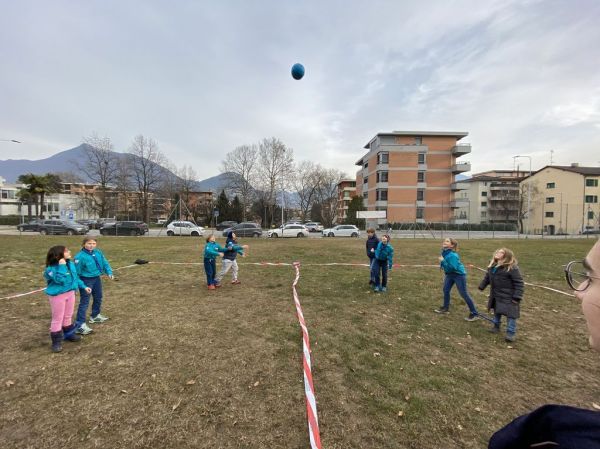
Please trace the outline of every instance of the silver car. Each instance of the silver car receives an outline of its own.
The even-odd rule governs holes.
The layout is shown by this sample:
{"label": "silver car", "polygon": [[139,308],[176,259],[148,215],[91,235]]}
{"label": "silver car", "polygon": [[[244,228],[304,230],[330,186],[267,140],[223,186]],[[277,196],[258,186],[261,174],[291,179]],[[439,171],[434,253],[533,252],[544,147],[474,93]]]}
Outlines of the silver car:
{"label": "silver car", "polygon": [[204,233],[204,228],[193,223],[188,221],[174,221],[169,223],[167,227],[167,236],[202,236]]}

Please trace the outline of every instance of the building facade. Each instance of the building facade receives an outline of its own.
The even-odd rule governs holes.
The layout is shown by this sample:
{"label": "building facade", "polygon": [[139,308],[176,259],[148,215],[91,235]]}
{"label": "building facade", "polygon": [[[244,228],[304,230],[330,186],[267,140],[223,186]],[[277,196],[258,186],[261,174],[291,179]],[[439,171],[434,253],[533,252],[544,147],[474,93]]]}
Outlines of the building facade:
{"label": "building facade", "polygon": [[346,220],[349,203],[351,202],[352,198],[356,196],[356,180],[352,179],[342,179],[337,185],[337,206],[336,223],[342,223]]}
{"label": "building facade", "polygon": [[470,171],[471,167],[468,162],[459,163],[458,158],[471,152],[471,145],[458,142],[469,134],[465,132],[425,132],[395,131],[388,133],[379,133],[363,147],[368,151],[356,163],[360,168],[356,174],[356,184],[357,194],[363,197],[365,210],[373,210],[386,211],[387,218],[374,220],[367,224],[371,226],[383,225],[387,223],[418,223],[449,222],[453,220],[454,210],[467,203],[456,193],[468,187],[463,183],[454,181],[457,174]]}

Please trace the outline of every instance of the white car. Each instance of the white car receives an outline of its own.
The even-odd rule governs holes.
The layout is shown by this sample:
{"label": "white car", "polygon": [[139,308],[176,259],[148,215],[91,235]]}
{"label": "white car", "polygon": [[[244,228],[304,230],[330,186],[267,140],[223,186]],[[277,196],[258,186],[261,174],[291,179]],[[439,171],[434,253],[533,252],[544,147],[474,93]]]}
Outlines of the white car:
{"label": "white car", "polygon": [[268,231],[267,235],[271,238],[286,237],[296,237],[300,238],[304,237],[308,237],[309,232],[304,225],[298,224],[290,224],[285,226],[282,228],[276,228]]}
{"label": "white car", "polygon": [[356,226],[352,225],[340,225],[327,229],[322,230],[322,237],[360,237],[360,230]]}
{"label": "white car", "polygon": [[193,223],[188,221],[173,221],[167,225],[167,236],[202,236],[204,233],[204,228]]}
{"label": "white car", "polygon": [[320,223],[316,222],[308,222],[304,224],[309,231],[310,232],[322,232],[324,228],[323,227]]}

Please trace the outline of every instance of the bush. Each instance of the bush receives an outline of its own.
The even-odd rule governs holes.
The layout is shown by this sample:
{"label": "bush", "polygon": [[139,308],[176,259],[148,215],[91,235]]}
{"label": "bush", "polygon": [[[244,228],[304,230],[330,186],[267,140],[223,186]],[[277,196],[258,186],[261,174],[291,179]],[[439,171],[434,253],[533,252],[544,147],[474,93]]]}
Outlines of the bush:
{"label": "bush", "polygon": [[7,215],[5,216],[0,216],[0,225],[9,225],[14,226],[18,225],[21,221],[21,217],[17,215]]}

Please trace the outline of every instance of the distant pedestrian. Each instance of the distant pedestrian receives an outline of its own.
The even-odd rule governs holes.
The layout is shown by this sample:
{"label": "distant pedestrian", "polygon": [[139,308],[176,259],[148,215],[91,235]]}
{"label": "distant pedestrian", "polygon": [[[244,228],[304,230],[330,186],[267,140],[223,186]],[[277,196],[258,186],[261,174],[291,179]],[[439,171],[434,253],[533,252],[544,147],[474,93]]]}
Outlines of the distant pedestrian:
{"label": "distant pedestrian", "polygon": [[216,282],[215,278],[216,274],[216,258],[223,255],[226,250],[217,243],[216,244],[214,234],[209,234],[206,239],[206,244],[204,250],[204,265],[207,281],[208,290],[216,290]]}
{"label": "distant pedestrian", "polygon": [[43,274],[47,284],[46,290],[49,300],[52,316],[50,330],[53,353],[62,351],[62,339],[75,342],[82,338],[76,334],[76,326],[72,324],[75,301],[75,291],[79,288],[83,289],[89,294],[92,290],[84,284],[78,276],[76,267],[71,260],[71,252],[64,246],[54,246],[49,249],[46,258],[46,268]]}
{"label": "distant pedestrian", "polygon": [[507,324],[506,341],[511,342],[516,340],[517,320],[520,315],[520,303],[523,297],[524,289],[524,284],[523,279],[518,267],[516,258],[511,250],[507,248],[501,248],[496,250],[489,264],[484,278],[479,285],[479,290],[483,290],[490,284],[490,293],[488,303],[488,310],[494,312],[494,323],[489,332],[496,333],[500,332],[501,319],[505,315],[507,319]]}
{"label": "distant pedestrian", "polygon": [[379,240],[373,228],[367,229],[366,252],[367,256],[369,259],[369,266],[370,278],[369,285],[375,285],[375,280],[374,275],[373,266],[375,259],[375,251],[379,242]]}
{"label": "distant pedestrian", "polygon": [[467,290],[467,280],[466,271],[457,252],[458,247],[458,243],[455,239],[447,238],[442,241],[442,252],[438,259],[440,263],[440,267],[444,270],[445,275],[443,287],[443,305],[434,311],[437,313],[444,314],[449,313],[450,301],[450,292],[455,283],[459,293],[466,303],[470,312],[468,316],[464,319],[468,321],[475,321],[478,317],[478,313],[473,301]]}
{"label": "distant pedestrian", "polygon": [[[375,250],[375,254],[372,271],[372,275],[374,279],[374,292],[386,292],[387,290],[388,270],[391,270],[393,266],[393,260],[394,250],[390,243],[389,244],[390,239],[389,235],[383,235]],[[380,280],[380,275],[381,277],[381,283]]]}
{"label": "distant pedestrian", "polygon": [[221,270],[215,279],[215,287],[220,287],[222,279],[231,268],[232,274],[232,285],[240,284],[241,282],[238,278],[238,265],[236,259],[238,254],[245,258],[246,255],[244,251],[248,249],[248,245],[237,245],[237,235],[232,231],[228,231],[225,247],[225,251],[223,255],[222,266]]}

